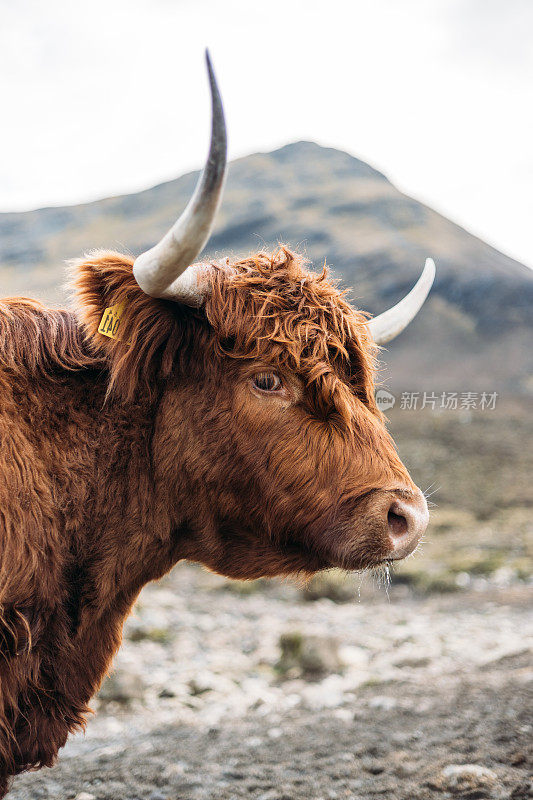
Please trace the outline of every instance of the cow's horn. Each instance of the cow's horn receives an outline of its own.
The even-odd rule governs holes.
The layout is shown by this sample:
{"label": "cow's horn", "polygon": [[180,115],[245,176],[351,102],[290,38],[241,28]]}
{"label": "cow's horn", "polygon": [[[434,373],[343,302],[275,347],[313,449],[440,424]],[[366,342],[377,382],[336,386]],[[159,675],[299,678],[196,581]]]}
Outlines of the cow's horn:
{"label": "cow's horn", "polygon": [[424,269],[416,284],[403,299],[391,308],[369,321],[368,327],[375,342],[380,345],[386,344],[400,334],[413,319],[421,308],[432,286],[435,275],[435,265],[432,259],[427,258]]}
{"label": "cow's horn", "polygon": [[208,51],[206,57],[212,101],[212,125],[211,140],[208,158],[191,200],[180,217],[159,243],[139,256],[134,262],[133,274],[141,289],[151,297],[171,299],[193,305],[201,305],[206,287],[202,285],[202,274],[206,278],[205,272],[192,264],[207,242],[211,231],[221,198],[226,170],[227,137],[222,103]]}

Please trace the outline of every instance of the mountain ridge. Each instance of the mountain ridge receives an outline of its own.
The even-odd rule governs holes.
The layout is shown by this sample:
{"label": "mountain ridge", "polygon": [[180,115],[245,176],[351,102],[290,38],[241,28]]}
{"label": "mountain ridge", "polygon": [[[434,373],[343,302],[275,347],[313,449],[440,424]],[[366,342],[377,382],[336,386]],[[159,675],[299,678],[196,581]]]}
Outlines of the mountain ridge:
{"label": "mountain ridge", "polygon": [[[418,358],[436,387],[453,379],[459,382],[472,374],[471,364],[457,370],[451,362],[459,344],[477,363],[475,378],[486,383],[494,373],[494,359],[499,359],[495,383],[514,392],[529,391],[533,361],[527,342],[532,327],[533,271],[479,239],[428,206],[400,192],[385,175],[351,154],[307,141],[292,142],[273,151],[253,154],[231,162],[223,203],[206,254],[238,256],[284,243],[304,251],[316,269],[326,260],[358,305],[376,314],[398,300],[414,284],[428,255],[437,263],[437,277],[432,295],[421,315],[386,353],[393,377],[395,364],[402,364],[404,382],[418,386],[423,384],[411,365]],[[188,202],[199,173],[191,172],[140,191],[69,206],[52,206],[31,211],[0,213],[0,268],[2,292],[32,294],[53,302],[63,301],[60,285],[64,282],[64,261],[98,247],[137,253],[150,247],[168,228]],[[430,341],[441,359],[441,369],[436,369],[434,357],[428,364],[418,336]]]}

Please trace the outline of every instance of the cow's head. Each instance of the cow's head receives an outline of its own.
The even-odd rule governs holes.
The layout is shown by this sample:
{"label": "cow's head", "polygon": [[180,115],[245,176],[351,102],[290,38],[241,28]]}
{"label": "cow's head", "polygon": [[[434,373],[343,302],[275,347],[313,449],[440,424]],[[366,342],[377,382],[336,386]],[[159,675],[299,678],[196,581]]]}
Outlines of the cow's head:
{"label": "cow's head", "polygon": [[[95,330],[103,305],[117,304],[125,308],[122,342],[106,342],[113,351],[112,384],[131,388],[131,376],[149,372],[147,365],[157,361],[162,384],[152,445],[153,470],[162,512],[170,514],[182,554],[228,576],[248,578],[299,571],[310,572],[332,566],[357,570],[404,557],[414,550],[428,522],[427,503],[399,458],[374,399],[375,356],[378,345],[398,334],[419,310],[432,283],[434,268],[429,261],[416,287],[395,308],[372,320],[352,308],[324,271],[317,275],[306,270],[304,259],[282,247],[272,255],[263,254],[230,263],[193,263],[207,240],[219,202],[225,171],[226,138],[222,108],[213,73],[209,64],[213,109],[213,128],[209,158],[196,191],[184,214],[160,242],[133,262],[111,256],[86,265],[79,281],[86,321]],[[96,290],[95,276],[105,281],[105,298]]]}

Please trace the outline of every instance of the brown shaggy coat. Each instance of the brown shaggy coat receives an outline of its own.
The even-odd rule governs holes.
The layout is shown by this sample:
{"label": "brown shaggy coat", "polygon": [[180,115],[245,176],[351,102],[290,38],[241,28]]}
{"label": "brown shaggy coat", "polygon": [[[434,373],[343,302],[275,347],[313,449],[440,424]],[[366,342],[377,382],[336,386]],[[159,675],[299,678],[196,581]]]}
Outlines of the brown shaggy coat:
{"label": "brown shaggy coat", "polygon": [[[243,578],[313,571],[335,564],[363,568],[383,559],[387,547],[374,530],[365,498],[378,486],[413,485],[392,444],[374,400],[374,347],[368,336],[363,315],[353,310],[326,276],[307,273],[303,260],[282,247],[274,256],[261,254],[215,272],[212,293],[201,311],[143,295],[132,276],[132,260],[116,253],[97,253],[73,267],[77,311],[51,310],[30,299],[0,301],[0,798],[7,790],[9,777],[28,768],[52,764],[68,733],[83,725],[89,699],[96,692],[120,643],[122,624],[143,585],[165,574],[179,559],[190,558],[228,576]],[[260,369],[278,371],[286,381],[288,397],[267,402],[249,390],[250,377]],[[96,331],[105,307],[124,302],[121,340],[106,339]],[[363,521],[360,534],[353,535],[353,513]]]}

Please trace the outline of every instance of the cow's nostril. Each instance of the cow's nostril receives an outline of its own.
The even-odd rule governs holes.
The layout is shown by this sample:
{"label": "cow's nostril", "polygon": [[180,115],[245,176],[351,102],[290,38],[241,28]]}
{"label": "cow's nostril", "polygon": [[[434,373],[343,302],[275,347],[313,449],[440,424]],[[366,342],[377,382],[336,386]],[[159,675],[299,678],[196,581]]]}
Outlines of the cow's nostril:
{"label": "cow's nostril", "polygon": [[388,523],[390,535],[394,537],[402,536],[408,532],[408,524],[406,518],[402,515],[390,510],[388,512]]}
{"label": "cow's nostril", "polygon": [[396,498],[389,507],[387,517],[387,526],[391,547],[390,558],[394,560],[404,558],[413,552],[418,544],[427,526],[429,516],[425,499],[421,492],[416,492],[408,500]]}

